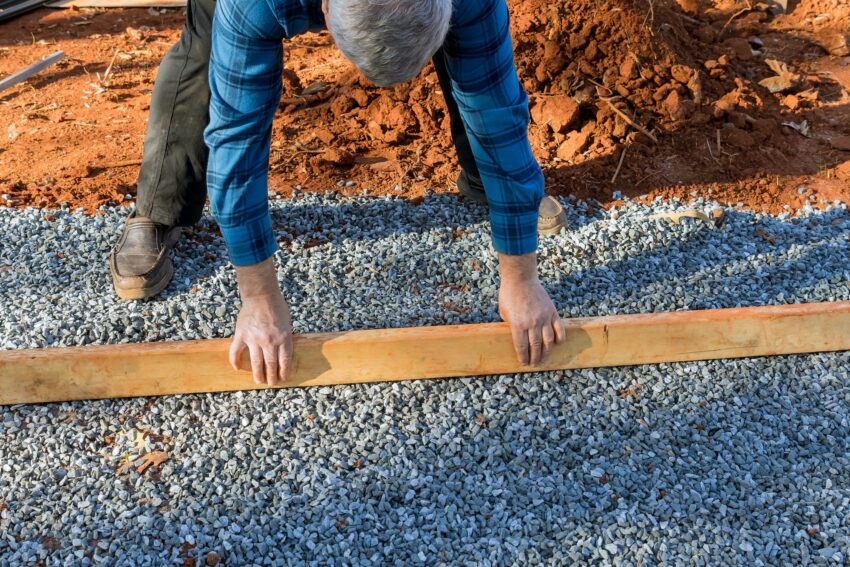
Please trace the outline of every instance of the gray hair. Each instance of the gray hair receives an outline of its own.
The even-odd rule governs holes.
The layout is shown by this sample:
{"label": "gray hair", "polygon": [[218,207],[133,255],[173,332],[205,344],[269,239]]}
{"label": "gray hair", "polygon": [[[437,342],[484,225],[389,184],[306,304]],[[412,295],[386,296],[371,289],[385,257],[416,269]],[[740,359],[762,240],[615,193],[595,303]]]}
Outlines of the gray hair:
{"label": "gray hair", "polygon": [[355,64],[366,77],[379,86],[387,86],[407,81],[416,76],[442,45],[448,32],[452,13],[452,0],[330,0],[328,8],[328,25],[337,46],[348,59]]}

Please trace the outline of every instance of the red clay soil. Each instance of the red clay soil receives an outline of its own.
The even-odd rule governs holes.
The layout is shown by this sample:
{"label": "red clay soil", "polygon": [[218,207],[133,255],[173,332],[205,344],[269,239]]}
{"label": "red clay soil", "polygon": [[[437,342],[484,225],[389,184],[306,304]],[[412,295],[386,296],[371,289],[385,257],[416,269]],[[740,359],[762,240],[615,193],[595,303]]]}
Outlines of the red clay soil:
{"label": "red clay soil", "polygon": [[[787,14],[771,14],[767,4],[686,0],[579,0],[553,3],[547,0],[509,0],[518,71],[532,102],[531,143],[546,175],[548,192],[615,203],[616,192],[636,198],[705,196],[770,212],[847,198],[850,192],[850,8],[844,0],[790,0]],[[54,207],[62,202],[89,210],[133,199],[151,92],[158,63],[180,32],[183,10],[42,10],[0,25],[0,79],[60,48],[70,57],[31,80],[0,94],[0,191],[12,206]],[[286,43],[285,95],[274,125],[269,188],[285,196],[298,184],[306,190],[420,196],[427,190],[452,193],[457,172],[444,105],[436,76],[430,66],[413,83],[382,90],[367,84],[333,46],[328,33],[304,35]],[[807,135],[787,125],[807,122]],[[353,187],[336,187],[340,180],[353,180]]]}

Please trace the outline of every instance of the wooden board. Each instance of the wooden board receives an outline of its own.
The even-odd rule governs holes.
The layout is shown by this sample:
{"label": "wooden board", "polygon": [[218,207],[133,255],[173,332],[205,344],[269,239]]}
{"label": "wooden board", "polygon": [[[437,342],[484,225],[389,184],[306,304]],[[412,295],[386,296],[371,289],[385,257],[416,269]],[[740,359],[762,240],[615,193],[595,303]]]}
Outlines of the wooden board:
{"label": "wooden board", "polygon": [[[850,349],[850,302],[832,303],[615,316],[565,320],[568,340],[554,350],[546,367],[534,369],[519,366],[513,352],[509,328],[504,323],[359,331],[295,336],[294,376],[285,387],[312,386],[415,379],[517,373],[521,372],[833,351]],[[0,351],[0,404],[10,404],[258,389],[247,372],[230,370],[227,356],[230,339],[5,351]]]}
{"label": "wooden board", "polygon": [[186,0],[60,0],[46,4],[51,8],[151,8],[178,8],[186,6]]}

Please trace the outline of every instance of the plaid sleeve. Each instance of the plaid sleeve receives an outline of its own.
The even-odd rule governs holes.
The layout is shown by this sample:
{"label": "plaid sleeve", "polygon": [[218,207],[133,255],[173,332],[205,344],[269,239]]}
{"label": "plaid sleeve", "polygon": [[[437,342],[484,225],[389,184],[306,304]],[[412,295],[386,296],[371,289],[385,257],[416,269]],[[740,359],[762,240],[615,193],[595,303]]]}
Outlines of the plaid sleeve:
{"label": "plaid sleeve", "polygon": [[534,252],[537,247],[537,221],[539,204],[543,196],[543,175],[531,151],[527,131],[529,118],[527,97],[517,78],[509,29],[509,18],[505,0],[466,0],[455,3],[455,14],[444,48],[447,69],[452,79],[452,90],[458,105],[482,179],[489,203],[493,245],[498,252],[515,255]]}
{"label": "plaid sleeve", "polygon": [[272,256],[277,249],[268,208],[267,183],[270,139],[272,122],[281,94],[283,28],[265,1],[218,0],[214,17],[209,77],[211,94],[209,124],[205,131],[205,141],[209,148],[207,183],[211,205],[228,247],[232,263],[237,266],[256,264]]}

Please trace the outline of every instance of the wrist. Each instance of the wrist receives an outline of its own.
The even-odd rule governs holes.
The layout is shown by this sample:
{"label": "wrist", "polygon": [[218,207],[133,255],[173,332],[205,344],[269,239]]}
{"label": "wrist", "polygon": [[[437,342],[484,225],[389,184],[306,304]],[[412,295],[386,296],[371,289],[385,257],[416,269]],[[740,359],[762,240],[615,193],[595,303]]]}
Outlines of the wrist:
{"label": "wrist", "polygon": [[245,266],[239,266],[235,267],[240,295],[243,302],[261,301],[268,302],[282,297],[282,295],[274,266],[273,258],[269,258],[257,264]]}
{"label": "wrist", "polygon": [[534,252],[529,254],[519,255],[515,255],[499,254],[499,269],[501,278],[503,283],[514,284],[524,284],[533,283],[538,281],[537,265],[537,254]]}

